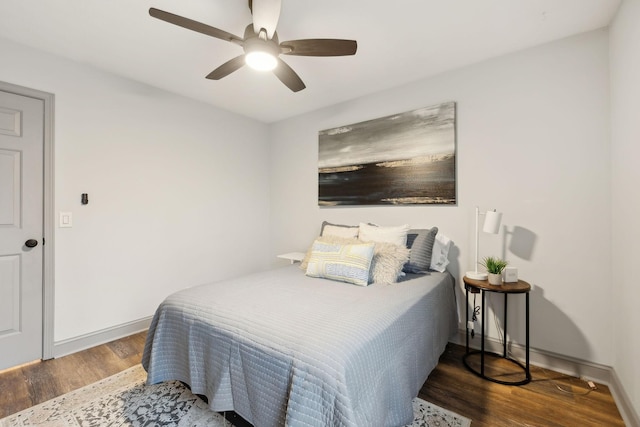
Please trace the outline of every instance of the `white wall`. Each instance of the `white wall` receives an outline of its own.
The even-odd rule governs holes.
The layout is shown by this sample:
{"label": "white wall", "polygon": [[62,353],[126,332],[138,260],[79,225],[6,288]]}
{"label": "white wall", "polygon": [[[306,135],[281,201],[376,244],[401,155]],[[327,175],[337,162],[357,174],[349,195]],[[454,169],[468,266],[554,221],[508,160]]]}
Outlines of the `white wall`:
{"label": "white wall", "polygon": [[[268,181],[266,125],[76,63],[0,39],[3,62],[0,68],[0,80],[55,93],[55,210],[73,212],[73,228],[56,228],[55,233],[55,341],[65,340],[150,316],[162,299],[175,290],[243,272],[267,268],[269,261],[264,249],[267,245]],[[80,202],[81,193],[89,193],[89,204],[83,207]]]}
{"label": "white wall", "polygon": [[[322,220],[356,225],[359,221],[371,221],[384,225],[408,223],[414,227],[429,227],[435,225],[455,242],[451,270],[459,281],[466,270],[471,269],[474,233],[473,211],[477,204],[482,210],[496,208],[503,212],[503,224],[510,233],[517,227],[525,233],[481,236],[481,252],[485,255],[504,255],[534,287],[531,295],[532,347],[607,365],[613,364],[611,310],[611,222],[610,205],[608,33],[596,31],[491,60],[401,87],[344,103],[274,124],[270,128],[271,156],[271,229],[274,254],[307,248],[317,234]],[[457,166],[458,206],[398,207],[319,208],[317,204],[317,131],[445,102],[457,102]],[[522,299],[513,298],[509,321],[514,340],[524,345]],[[509,249],[512,243],[531,250],[531,256]]]}
{"label": "white wall", "polygon": [[[536,348],[614,366],[635,408],[640,414],[640,380],[632,356],[640,354],[635,325],[635,302],[640,300],[632,269],[638,254],[640,204],[635,196],[640,133],[636,118],[640,100],[640,57],[637,44],[640,4],[625,1],[611,30],[611,109],[612,151],[609,147],[608,33],[593,32],[496,59],[267,126],[205,105],[1,39],[0,80],[55,93],[56,210],[74,212],[74,228],[56,230],[56,342],[149,316],[163,297],[180,288],[268,266],[276,253],[307,249],[323,219],[344,223],[371,221],[389,225],[408,222],[415,227],[437,226],[455,241],[451,270],[458,279],[471,267],[474,205],[502,210],[505,228],[500,236],[482,235],[481,253],[506,256],[532,286],[532,345]],[[458,206],[321,208],[317,206],[317,131],[451,100],[457,102]],[[535,235],[530,257],[510,249],[512,243],[532,243],[511,233],[518,227]],[[512,330],[521,326],[521,302],[513,301],[510,322]],[[90,205],[80,206],[80,193],[89,192]],[[513,331],[513,337],[522,344],[523,334]]]}
{"label": "white wall", "polygon": [[640,256],[640,200],[638,196],[638,184],[640,180],[640,169],[637,162],[640,157],[640,51],[640,36],[640,3],[636,1],[624,1],[611,28],[610,47],[611,69],[612,165],[613,259],[612,284],[613,306],[613,331],[615,351],[614,368],[637,414],[640,414],[640,371],[637,366],[637,358],[640,353],[640,342],[637,323],[640,298],[640,287],[636,278],[635,266]]}

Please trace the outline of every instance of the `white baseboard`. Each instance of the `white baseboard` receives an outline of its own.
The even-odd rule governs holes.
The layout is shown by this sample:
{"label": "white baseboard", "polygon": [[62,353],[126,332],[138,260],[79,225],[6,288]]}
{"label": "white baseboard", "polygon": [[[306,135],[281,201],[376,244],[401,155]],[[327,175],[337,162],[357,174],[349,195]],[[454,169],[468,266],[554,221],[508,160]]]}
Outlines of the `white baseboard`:
{"label": "white baseboard", "polygon": [[614,370],[612,370],[612,382],[609,387],[623,419],[627,427],[640,427],[640,418],[634,409],[632,404],[621,383],[618,376]]}
{"label": "white baseboard", "polygon": [[[576,377],[594,381],[608,386],[626,426],[640,427],[640,420],[629,398],[612,367],[595,363],[534,348],[530,348],[530,363],[533,365]],[[512,357],[524,363],[525,358],[525,349],[523,345],[509,343],[508,350]],[[503,354],[503,344],[495,338],[487,337],[485,341],[485,350]],[[450,342],[464,346],[466,342],[466,330],[459,330],[457,335]],[[479,333],[474,339],[470,339],[470,347],[474,349],[480,349]]]}
{"label": "white baseboard", "polygon": [[106,343],[115,340],[143,331],[149,328],[152,318],[152,316],[145,318],[119,325],[65,340],[54,342],[53,349],[53,357],[57,358]]}

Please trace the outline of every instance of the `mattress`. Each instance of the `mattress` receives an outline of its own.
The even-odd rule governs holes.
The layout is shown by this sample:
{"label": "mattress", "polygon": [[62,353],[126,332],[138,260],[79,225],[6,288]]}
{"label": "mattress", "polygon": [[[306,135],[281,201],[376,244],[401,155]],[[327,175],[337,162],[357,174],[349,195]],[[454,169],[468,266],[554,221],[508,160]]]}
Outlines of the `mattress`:
{"label": "mattress", "polygon": [[233,410],[255,426],[401,426],[412,422],[411,402],[435,366],[457,324],[454,284],[451,274],[434,272],[390,285],[374,284],[364,287],[328,280],[307,277],[296,265],[186,289],[171,295],[158,307],[148,333],[142,363],[147,372],[149,384],[177,379],[189,385],[194,393],[207,396],[210,409],[217,411]]}

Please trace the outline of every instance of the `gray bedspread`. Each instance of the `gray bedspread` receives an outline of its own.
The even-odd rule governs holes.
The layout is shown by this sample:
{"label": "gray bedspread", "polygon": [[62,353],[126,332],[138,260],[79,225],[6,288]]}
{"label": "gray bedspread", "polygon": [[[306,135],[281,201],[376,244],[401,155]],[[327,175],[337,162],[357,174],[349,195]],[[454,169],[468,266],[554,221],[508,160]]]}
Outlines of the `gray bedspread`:
{"label": "gray bedspread", "polygon": [[401,426],[412,422],[411,402],[437,363],[449,338],[458,327],[453,279],[449,273],[434,273],[392,285],[372,285],[363,287],[322,279],[308,278],[296,265],[283,268],[191,288],[172,294],[157,309],[148,333],[142,363],[147,372],[149,384],[172,380],[182,381],[190,385],[193,392],[207,396],[210,408],[216,411],[234,410],[255,426]]}

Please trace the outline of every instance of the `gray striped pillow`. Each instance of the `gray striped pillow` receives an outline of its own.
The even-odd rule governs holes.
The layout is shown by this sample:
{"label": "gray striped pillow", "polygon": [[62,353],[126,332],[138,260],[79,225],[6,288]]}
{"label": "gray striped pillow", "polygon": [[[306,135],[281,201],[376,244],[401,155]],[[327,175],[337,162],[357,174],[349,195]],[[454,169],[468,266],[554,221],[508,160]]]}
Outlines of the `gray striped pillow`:
{"label": "gray striped pillow", "polygon": [[436,226],[429,229],[410,229],[407,235],[407,247],[411,250],[409,260],[403,267],[403,271],[407,273],[417,273],[424,272],[430,269],[433,248],[438,229]]}

